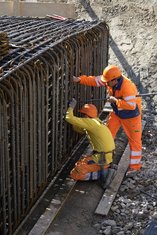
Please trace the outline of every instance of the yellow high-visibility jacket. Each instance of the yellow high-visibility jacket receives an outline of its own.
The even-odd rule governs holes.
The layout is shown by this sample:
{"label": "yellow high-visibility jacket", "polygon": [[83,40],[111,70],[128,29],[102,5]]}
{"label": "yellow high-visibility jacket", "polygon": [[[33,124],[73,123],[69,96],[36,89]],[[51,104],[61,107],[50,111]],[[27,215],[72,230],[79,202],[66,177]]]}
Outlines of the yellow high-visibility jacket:
{"label": "yellow high-visibility jacket", "polygon": [[[98,152],[109,152],[114,150],[115,149],[115,145],[114,140],[110,131],[106,125],[102,124],[99,118],[90,118],[84,117],[86,118],[81,118],[74,116],[73,111],[74,110],[70,107],[69,107],[66,114],[66,121],[73,125],[74,129],[81,133],[84,132],[87,136],[93,149],[94,150]],[[108,153],[107,155],[106,153],[106,164],[108,164],[112,162],[112,153]],[[98,158],[99,158],[98,154],[94,154],[93,157],[95,162],[98,162]]]}

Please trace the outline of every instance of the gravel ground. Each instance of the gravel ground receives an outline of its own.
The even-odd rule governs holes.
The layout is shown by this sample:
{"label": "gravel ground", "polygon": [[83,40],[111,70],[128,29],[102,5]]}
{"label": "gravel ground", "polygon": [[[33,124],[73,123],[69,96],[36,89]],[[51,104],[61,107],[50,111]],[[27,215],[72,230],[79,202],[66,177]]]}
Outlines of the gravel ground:
{"label": "gravel ground", "polygon": [[[110,28],[110,33],[109,64],[117,64],[122,69],[123,73],[130,77],[138,86],[140,93],[157,92],[157,45],[156,41],[157,35],[157,1],[136,0],[101,0],[97,1],[93,0],[63,0],[57,2],[71,3],[75,3],[76,8],[77,18],[85,19],[89,20],[94,19],[102,19],[106,21]],[[92,225],[97,229],[97,234],[116,235],[130,234],[131,235],[142,235],[145,228],[149,221],[157,219],[157,135],[157,95],[155,96],[143,97],[143,119],[146,123],[143,133],[143,159],[142,157],[143,166],[140,172],[135,176],[131,178],[124,178],[123,182],[121,186],[107,218],[103,218]]]}
{"label": "gravel ground", "polygon": [[114,202],[109,213],[108,217],[102,220],[99,232],[108,235],[112,234],[119,235],[127,234],[134,235],[143,235],[144,230],[149,222],[157,218],[157,206],[156,208],[157,200],[157,175],[156,177],[157,169],[157,135],[156,137],[157,129],[157,116],[155,120],[155,118],[149,113],[144,115],[146,121],[146,125],[143,132],[143,166],[140,172],[136,175],[130,178],[125,177]]}

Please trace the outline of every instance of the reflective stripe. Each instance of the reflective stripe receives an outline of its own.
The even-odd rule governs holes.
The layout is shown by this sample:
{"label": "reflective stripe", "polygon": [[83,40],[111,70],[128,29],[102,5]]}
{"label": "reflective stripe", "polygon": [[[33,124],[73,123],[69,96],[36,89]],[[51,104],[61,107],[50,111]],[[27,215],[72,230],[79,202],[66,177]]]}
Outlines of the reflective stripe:
{"label": "reflective stripe", "polygon": [[[136,105],[136,103],[132,102],[127,102],[127,104],[128,104],[135,107]],[[118,111],[125,110],[127,109],[118,108]]]}
{"label": "reflective stripe", "polygon": [[143,151],[131,151],[130,154],[132,156],[141,156],[142,152]]}
{"label": "reflective stripe", "polygon": [[128,102],[126,103],[132,106],[136,106],[136,103],[134,102]]}
{"label": "reflective stripe", "polygon": [[99,172],[89,172],[91,173],[87,173],[85,176],[85,179],[83,179],[87,181],[90,180],[97,180],[99,177]]}
{"label": "reflective stripe", "polygon": [[131,100],[136,98],[136,96],[126,96],[128,97],[124,97],[125,102],[126,101]]}
{"label": "reflective stripe", "polygon": [[89,180],[91,177],[91,173],[87,173],[84,180]]}
{"label": "reflective stripe", "polygon": [[104,84],[101,80],[101,76],[97,76],[96,75],[95,80],[98,88],[99,87],[103,85],[104,87]]}
{"label": "reflective stripe", "polygon": [[130,159],[130,164],[137,164],[141,163],[141,158],[137,159]]}
{"label": "reflective stripe", "polygon": [[115,103],[113,104],[112,102],[111,105],[115,114],[119,116],[119,117],[123,119],[132,118],[139,116],[140,114],[137,104],[136,103],[136,108],[133,109],[135,110],[131,110],[121,109],[120,108],[118,109]]}
{"label": "reflective stripe", "polygon": [[98,178],[98,172],[93,172],[92,174],[92,178],[93,180],[97,180]]}

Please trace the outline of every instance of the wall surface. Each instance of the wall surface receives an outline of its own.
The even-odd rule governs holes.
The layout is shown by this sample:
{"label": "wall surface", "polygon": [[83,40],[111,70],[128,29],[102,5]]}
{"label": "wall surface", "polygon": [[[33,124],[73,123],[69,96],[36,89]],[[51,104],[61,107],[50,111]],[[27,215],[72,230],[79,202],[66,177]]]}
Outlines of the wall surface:
{"label": "wall surface", "polygon": [[11,2],[0,2],[0,15],[17,16],[22,16],[45,17],[46,15],[50,15],[55,14],[63,16],[69,18],[76,18],[75,9],[75,5],[73,4],[56,3],[40,2],[35,2],[37,3],[31,2],[25,2],[13,1]]}
{"label": "wall surface", "polygon": [[0,2],[0,15],[9,15],[9,17],[12,13],[13,9],[13,2]]}

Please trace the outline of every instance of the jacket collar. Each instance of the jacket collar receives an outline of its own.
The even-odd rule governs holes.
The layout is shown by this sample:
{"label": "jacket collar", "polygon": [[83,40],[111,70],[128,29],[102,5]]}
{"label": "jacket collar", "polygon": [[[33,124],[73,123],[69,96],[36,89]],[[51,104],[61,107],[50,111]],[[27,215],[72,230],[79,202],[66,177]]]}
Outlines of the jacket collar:
{"label": "jacket collar", "polygon": [[121,88],[122,83],[123,81],[123,77],[122,76],[118,79],[118,83],[113,87],[113,90],[120,90]]}

